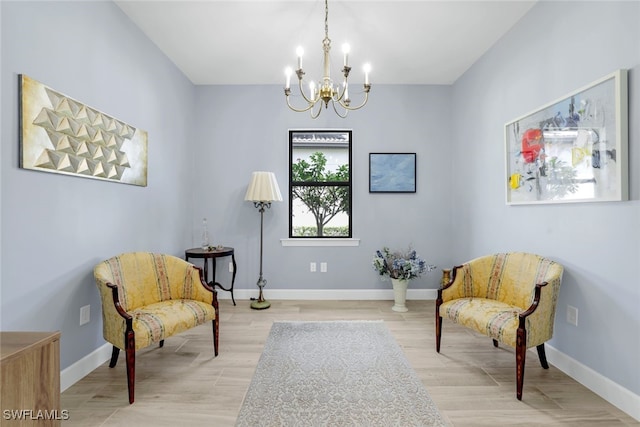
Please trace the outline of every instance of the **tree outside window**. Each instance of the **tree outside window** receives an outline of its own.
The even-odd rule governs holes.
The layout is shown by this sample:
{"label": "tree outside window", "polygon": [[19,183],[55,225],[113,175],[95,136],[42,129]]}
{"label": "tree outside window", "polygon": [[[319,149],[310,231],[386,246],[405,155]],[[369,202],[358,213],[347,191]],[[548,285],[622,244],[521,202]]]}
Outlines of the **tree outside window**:
{"label": "tree outside window", "polygon": [[316,131],[289,131],[290,149],[290,237],[351,237],[351,131],[320,130]]}

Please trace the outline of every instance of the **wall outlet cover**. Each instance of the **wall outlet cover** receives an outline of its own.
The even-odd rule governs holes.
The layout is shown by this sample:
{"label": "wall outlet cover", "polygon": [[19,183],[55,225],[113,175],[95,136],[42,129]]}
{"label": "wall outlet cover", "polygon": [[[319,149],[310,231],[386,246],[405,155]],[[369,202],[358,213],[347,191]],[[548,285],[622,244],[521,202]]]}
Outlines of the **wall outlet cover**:
{"label": "wall outlet cover", "polygon": [[83,324],[89,323],[90,319],[90,305],[86,305],[80,308],[80,326],[85,325]]}
{"label": "wall outlet cover", "polygon": [[573,325],[576,326],[578,325],[578,310],[577,308],[570,305],[567,305],[567,309],[566,318],[568,323]]}

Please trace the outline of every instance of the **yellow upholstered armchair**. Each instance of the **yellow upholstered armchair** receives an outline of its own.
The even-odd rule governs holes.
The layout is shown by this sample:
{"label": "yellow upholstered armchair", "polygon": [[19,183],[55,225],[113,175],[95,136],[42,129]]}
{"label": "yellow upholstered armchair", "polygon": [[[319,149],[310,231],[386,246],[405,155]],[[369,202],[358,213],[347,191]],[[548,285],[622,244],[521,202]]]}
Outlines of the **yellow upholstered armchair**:
{"label": "yellow upholstered armchair", "polygon": [[544,343],[552,337],[556,305],[564,268],[558,263],[534,254],[514,252],[512,253],[500,253],[477,258],[454,268],[450,279],[438,292],[436,303],[436,351],[440,352],[443,317],[488,336],[493,339],[493,344],[497,347],[499,343],[515,348],[516,360],[516,383],[517,399],[521,401],[522,395],[526,349],[536,346],[542,368],[548,369],[545,352]]}
{"label": "yellow upholstered armchair", "polygon": [[141,252],[120,254],[100,263],[94,269],[94,275],[102,300],[103,333],[104,339],[114,345],[109,367],[115,367],[120,349],[125,350],[129,399],[129,404],[134,402],[135,363],[135,351],[155,343],[162,347],[164,339],[206,322],[212,320],[213,332],[214,355],[218,356],[218,339],[219,333],[217,292],[204,282],[199,268],[179,258],[170,255]]}

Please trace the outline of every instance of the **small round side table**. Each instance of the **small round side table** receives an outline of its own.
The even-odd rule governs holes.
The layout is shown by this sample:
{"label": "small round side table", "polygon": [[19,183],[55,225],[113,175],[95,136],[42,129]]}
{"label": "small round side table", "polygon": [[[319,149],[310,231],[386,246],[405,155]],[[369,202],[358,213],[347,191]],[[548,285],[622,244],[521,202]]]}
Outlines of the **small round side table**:
{"label": "small round side table", "polygon": [[[230,291],[232,300],[234,307],[236,304],[233,292],[236,274],[236,264],[234,252],[234,248],[230,247],[225,247],[219,248],[215,247],[210,250],[199,248],[186,249],[185,254],[185,259],[187,262],[191,258],[199,258],[204,260],[203,276],[205,281],[213,288],[218,287],[225,291]],[[227,256],[231,257],[233,269],[231,284],[229,288],[224,287],[215,279],[216,273],[216,258],[228,257]],[[208,280],[208,261],[211,260],[212,270],[212,274],[211,281]]]}

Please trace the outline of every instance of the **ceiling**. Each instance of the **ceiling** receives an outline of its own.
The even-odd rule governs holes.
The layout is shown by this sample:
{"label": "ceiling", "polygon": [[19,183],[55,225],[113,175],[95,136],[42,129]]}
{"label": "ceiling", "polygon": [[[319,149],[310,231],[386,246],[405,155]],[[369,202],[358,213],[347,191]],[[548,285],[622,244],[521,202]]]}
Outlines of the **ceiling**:
{"label": "ceiling", "polygon": [[[296,68],[296,48],[301,45],[305,50],[303,65],[307,77],[318,81],[322,76],[322,46],[325,6],[323,0],[238,0],[232,1],[210,0],[116,0],[115,2],[193,83],[198,85],[221,84],[284,84],[284,69],[288,66]],[[349,61],[352,68],[350,82],[363,82],[362,64],[369,62],[372,68],[370,79],[372,84],[452,84],[529,10],[537,1],[513,0],[488,1],[434,0],[329,0],[329,36],[332,42],[332,76],[338,81],[342,60],[342,43],[350,43]]]}

